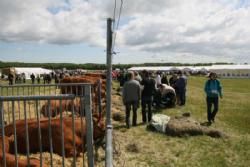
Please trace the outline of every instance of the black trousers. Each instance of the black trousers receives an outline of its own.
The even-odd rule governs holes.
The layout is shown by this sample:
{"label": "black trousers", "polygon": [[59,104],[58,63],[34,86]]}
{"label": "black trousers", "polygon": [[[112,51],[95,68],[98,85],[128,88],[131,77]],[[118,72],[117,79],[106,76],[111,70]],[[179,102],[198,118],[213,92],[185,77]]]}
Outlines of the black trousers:
{"label": "black trousers", "polygon": [[[142,97],[141,106],[142,104],[142,119],[143,123],[146,123],[147,121],[150,122],[152,117],[152,112],[151,108],[152,104],[153,101],[151,96],[149,97]],[[148,109],[148,110],[146,109],[147,107]]]}
{"label": "black trousers", "polygon": [[[215,120],[214,119],[218,111],[219,100],[218,97],[208,97],[206,98],[207,104],[207,118],[210,123],[211,120]],[[213,112],[212,109],[212,105],[213,107]]]}
{"label": "black trousers", "polygon": [[186,101],[186,90],[181,90],[183,91],[178,91],[177,97],[178,95],[179,97],[178,96],[179,99],[179,105],[185,105]]}
{"label": "black trousers", "polygon": [[128,129],[130,126],[130,116],[131,106],[132,108],[133,114],[132,125],[135,126],[137,125],[137,115],[138,101],[132,101],[130,102],[126,102],[125,106],[126,108],[126,125]]}

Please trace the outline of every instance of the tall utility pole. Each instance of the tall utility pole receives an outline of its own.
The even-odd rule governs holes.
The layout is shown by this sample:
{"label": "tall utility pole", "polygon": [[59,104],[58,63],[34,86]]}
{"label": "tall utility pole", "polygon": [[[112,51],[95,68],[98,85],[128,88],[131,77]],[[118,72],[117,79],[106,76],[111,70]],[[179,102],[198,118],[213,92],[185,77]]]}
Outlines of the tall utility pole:
{"label": "tall utility pole", "polygon": [[107,63],[107,72],[106,91],[107,91],[106,98],[106,148],[105,157],[106,155],[105,167],[113,167],[113,158],[112,151],[113,153],[112,144],[112,133],[111,114],[111,100],[112,82],[112,27],[112,19],[108,17],[107,22]]}

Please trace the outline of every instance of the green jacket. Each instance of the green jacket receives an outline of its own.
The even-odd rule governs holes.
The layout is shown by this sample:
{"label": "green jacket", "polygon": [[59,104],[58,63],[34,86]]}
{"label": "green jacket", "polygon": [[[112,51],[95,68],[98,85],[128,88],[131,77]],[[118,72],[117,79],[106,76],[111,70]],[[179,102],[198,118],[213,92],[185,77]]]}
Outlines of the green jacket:
{"label": "green jacket", "polygon": [[222,97],[222,88],[220,83],[217,79],[213,80],[210,79],[206,81],[204,90],[205,90],[207,97],[218,97],[218,96]]}

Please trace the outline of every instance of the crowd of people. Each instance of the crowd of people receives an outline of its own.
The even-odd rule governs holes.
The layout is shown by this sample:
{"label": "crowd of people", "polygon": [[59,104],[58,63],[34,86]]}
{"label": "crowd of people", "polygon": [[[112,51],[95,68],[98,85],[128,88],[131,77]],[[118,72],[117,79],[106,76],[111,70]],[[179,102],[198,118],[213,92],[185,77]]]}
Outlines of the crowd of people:
{"label": "crowd of people", "polygon": [[135,126],[137,125],[137,110],[141,104],[142,115],[142,119],[143,123],[151,122],[152,114],[152,107],[158,108],[167,107],[172,107],[176,105],[182,106],[185,105],[186,99],[186,95],[187,77],[180,71],[177,73],[172,74],[171,78],[168,80],[166,73],[157,72],[155,74],[145,70],[140,73],[129,71],[131,72],[121,73],[118,77],[118,79],[122,88],[123,92],[122,91],[123,102],[125,106],[126,110],[126,125],[128,129],[130,126],[130,115],[131,107],[133,112],[132,125]]}
{"label": "crowd of people", "polygon": [[[60,78],[61,79],[63,78],[65,74],[62,73],[58,74],[51,72],[53,73],[47,74],[39,74],[35,75],[33,72],[30,76],[31,82],[33,84],[40,84],[42,79],[44,84],[50,84],[54,78],[54,81],[56,84],[60,82]],[[26,82],[26,77],[24,73],[20,74],[15,74],[9,73],[7,78],[9,85],[18,84],[25,84]],[[3,79],[3,74],[2,77]]]}
{"label": "crowd of people", "polygon": [[[130,112],[132,107],[133,115],[132,122],[132,126],[137,126],[137,110],[141,104],[142,122],[147,123],[151,121],[152,115],[152,107],[157,108],[163,108],[172,107],[176,105],[183,106],[186,104],[186,99],[187,77],[182,71],[176,73],[172,73],[171,77],[168,80],[167,74],[159,72],[153,73],[145,70],[139,73],[130,71],[128,72],[121,72],[117,77],[118,81],[119,81],[122,88],[122,94],[123,102],[125,106],[126,110],[126,124],[127,128],[130,128]],[[208,75],[208,79],[205,83],[204,90],[206,95],[207,113],[207,119],[209,124],[215,123],[215,117],[218,111],[219,107],[219,98],[222,98],[222,87],[220,82],[217,78],[216,73],[212,72]]]}

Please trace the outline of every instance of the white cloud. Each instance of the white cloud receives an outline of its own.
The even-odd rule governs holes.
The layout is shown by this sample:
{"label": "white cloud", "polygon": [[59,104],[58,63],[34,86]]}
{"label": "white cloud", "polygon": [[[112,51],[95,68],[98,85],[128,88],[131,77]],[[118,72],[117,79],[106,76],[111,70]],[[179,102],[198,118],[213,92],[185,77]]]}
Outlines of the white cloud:
{"label": "white cloud", "polygon": [[101,14],[92,3],[85,1],[73,0],[69,1],[69,4],[61,0],[44,0],[46,1],[28,0],[24,1],[20,0],[0,0],[0,20],[1,24],[0,35],[0,40],[7,41],[30,41],[45,42],[59,44],[67,44],[85,42],[89,43],[91,45],[99,45],[103,46],[105,44],[104,40],[105,36],[105,29],[102,27],[106,20],[101,20]]}
{"label": "white cloud", "polygon": [[[159,60],[176,61],[189,61],[193,56],[193,61],[199,60],[204,61],[224,60],[229,61],[246,61],[250,62],[250,20],[250,2],[239,0],[146,0],[123,0],[124,4],[121,19],[121,25],[117,35],[116,46],[123,50],[127,50],[127,53],[120,53],[121,56],[132,56],[135,51],[146,57],[140,60],[153,61],[152,55],[155,54],[159,55]],[[45,0],[41,1],[33,0],[0,0],[0,40],[5,41],[30,41],[35,42],[61,44],[84,43],[97,46],[105,46],[106,30],[106,18],[113,16],[114,0]],[[117,0],[117,15],[120,7],[120,0]]]}
{"label": "white cloud", "polygon": [[249,26],[250,10],[249,6],[238,8],[239,1],[231,1],[231,3],[224,1],[206,0],[202,1],[194,0],[184,1],[178,0],[169,8],[163,9],[156,13],[145,13],[142,15],[138,15],[131,20],[128,24],[121,27],[118,37],[120,36],[120,41],[123,46],[132,48],[136,50],[146,51],[154,53],[165,53],[167,52],[173,55],[179,54],[183,55],[186,53],[190,54],[196,57],[200,55],[200,57],[206,56],[212,59],[219,60],[222,56],[226,60],[237,60],[237,56],[243,58],[249,62],[250,60],[250,31]]}

